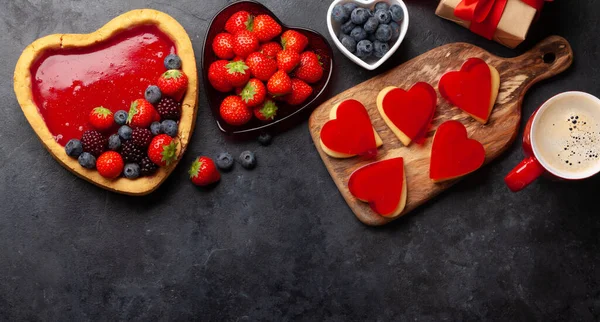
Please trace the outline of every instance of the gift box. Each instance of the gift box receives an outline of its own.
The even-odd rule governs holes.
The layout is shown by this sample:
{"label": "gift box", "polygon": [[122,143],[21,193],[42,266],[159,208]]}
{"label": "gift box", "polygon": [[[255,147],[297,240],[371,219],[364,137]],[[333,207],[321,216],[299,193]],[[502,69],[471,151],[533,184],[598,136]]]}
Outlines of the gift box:
{"label": "gift box", "polygon": [[493,40],[509,48],[515,48],[525,39],[531,25],[544,4],[544,0],[441,0],[436,11],[436,15],[456,23],[470,29],[474,32],[491,40]]}

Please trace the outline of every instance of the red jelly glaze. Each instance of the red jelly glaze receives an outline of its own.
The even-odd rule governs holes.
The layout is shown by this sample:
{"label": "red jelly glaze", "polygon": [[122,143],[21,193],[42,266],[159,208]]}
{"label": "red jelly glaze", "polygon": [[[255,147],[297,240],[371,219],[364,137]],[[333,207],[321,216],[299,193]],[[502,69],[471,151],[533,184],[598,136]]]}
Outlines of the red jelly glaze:
{"label": "red jelly glaze", "polygon": [[103,106],[114,112],[121,110],[129,110],[130,103],[136,99],[143,98],[145,90],[150,84],[155,84],[161,74],[166,71],[163,61],[168,54],[176,53],[176,48],[172,40],[155,26],[149,25],[135,27],[122,32],[104,42],[84,48],[47,50],[31,67],[33,98],[49,130],[59,144],[63,145],[73,138],[79,139],[84,131],[90,129],[87,116],[94,107]]}
{"label": "red jelly glaze", "polygon": [[377,152],[377,148],[375,136],[369,115],[363,104],[355,100],[347,100],[339,104],[336,114],[336,118],[327,122],[323,127],[320,134],[323,144],[330,149],[336,152],[351,155],[363,155],[371,157],[375,156]]}
{"label": "red jelly glaze", "polygon": [[439,84],[439,90],[441,95],[451,103],[470,114],[484,120],[488,119],[490,111],[490,105],[492,86],[492,81],[490,69],[486,62],[478,58],[469,58],[462,66],[460,71],[452,71],[445,74],[441,77]]}
{"label": "red jelly glaze", "polygon": [[396,210],[399,205],[403,187],[404,175],[404,169],[403,158],[399,157],[380,161],[366,165],[354,171],[351,175],[348,184],[349,190],[353,196],[363,201],[369,202],[370,206],[377,214],[385,216],[390,215]]}
{"label": "red jelly glaze", "polygon": [[439,126],[433,140],[431,153],[430,170],[430,179],[438,181],[463,176],[476,170],[483,165],[485,158],[485,150],[482,144],[473,139],[469,139],[467,135],[467,131],[464,125],[457,121],[452,120],[445,122]]}
{"label": "red jelly glaze", "polygon": [[437,104],[437,95],[434,88],[430,84],[423,82],[419,82],[412,86],[408,91],[398,88],[387,93],[382,102],[384,112],[394,125],[413,141],[422,142],[424,139],[434,116]]}

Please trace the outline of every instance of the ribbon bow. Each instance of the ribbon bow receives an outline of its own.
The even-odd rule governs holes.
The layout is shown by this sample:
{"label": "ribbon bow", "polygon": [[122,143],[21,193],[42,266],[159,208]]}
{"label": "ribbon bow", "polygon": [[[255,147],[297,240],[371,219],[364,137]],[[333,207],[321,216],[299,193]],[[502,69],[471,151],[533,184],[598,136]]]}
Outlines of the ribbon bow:
{"label": "ribbon bow", "polygon": [[[454,12],[455,16],[463,20],[470,21],[471,23],[470,29],[474,32],[488,39],[492,39],[502,16],[508,0],[462,0],[456,7]],[[545,1],[554,1],[552,0],[519,0],[539,11],[543,6]]]}

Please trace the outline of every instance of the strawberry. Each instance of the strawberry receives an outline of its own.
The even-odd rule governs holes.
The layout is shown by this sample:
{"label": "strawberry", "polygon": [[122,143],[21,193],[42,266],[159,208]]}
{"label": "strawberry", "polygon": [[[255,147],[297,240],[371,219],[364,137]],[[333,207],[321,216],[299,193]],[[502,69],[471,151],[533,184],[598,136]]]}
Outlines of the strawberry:
{"label": "strawberry", "polygon": [[234,36],[228,33],[220,33],[215,36],[212,44],[212,48],[216,56],[220,59],[231,59],[235,57],[235,52],[234,54],[233,48]]}
{"label": "strawberry", "polygon": [[279,70],[270,78],[267,84],[268,92],[275,96],[281,96],[290,93],[292,89],[291,80],[287,73],[283,70]]}
{"label": "strawberry", "polygon": [[177,142],[173,140],[173,138],[168,135],[164,134],[159,134],[153,138],[148,148],[148,152],[147,153],[150,160],[157,165],[162,167],[167,166],[174,162],[177,158]]}
{"label": "strawberry", "polygon": [[113,113],[108,109],[101,106],[95,108],[90,112],[89,117],[89,121],[93,128],[99,131],[105,131],[109,129],[113,126],[114,122]]}
{"label": "strawberry", "polygon": [[251,30],[253,23],[253,17],[246,11],[240,11],[233,14],[227,21],[225,27],[226,31],[233,35],[237,34],[238,32]]}
{"label": "strawberry", "polygon": [[295,76],[300,79],[308,83],[316,83],[322,78],[323,74],[323,69],[319,60],[319,57],[313,52],[308,51],[300,54],[300,63],[295,72]]}
{"label": "strawberry", "polygon": [[300,56],[297,52],[289,50],[283,50],[277,54],[277,63],[279,70],[282,70],[289,74],[299,63],[300,61]]}
{"label": "strawberry", "polygon": [[144,99],[137,99],[131,103],[127,121],[127,123],[133,127],[140,127],[145,128],[149,127],[154,120],[157,114],[158,114],[152,104]]}
{"label": "strawberry", "polygon": [[258,51],[259,47],[259,42],[256,36],[252,32],[248,31],[242,31],[238,33],[234,36],[233,49],[235,54],[241,57],[248,57],[252,53]]}
{"label": "strawberry", "polygon": [[103,177],[109,179],[114,179],[120,176],[123,170],[124,166],[124,162],[122,156],[118,152],[112,151],[107,151],[99,156],[96,162],[96,167],[99,174]]}
{"label": "strawberry", "polygon": [[276,42],[270,42],[263,44],[260,48],[260,52],[270,58],[275,59],[276,59],[277,54],[282,51],[282,48],[280,44]]}
{"label": "strawberry", "polygon": [[163,95],[169,96],[173,98],[178,101],[182,99],[187,90],[188,84],[188,78],[183,71],[177,70],[168,70],[159,77],[157,84]]}
{"label": "strawberry", "polygon": [[288,49],[300,53],[303,51],[308,44],[308,38],[299,32],[294,30],[287,30],[282,34],[281,39],[281,43],[284,50]]}
{"label": "strawberry", "polygon": [[264,84],[259,80],[254,78],[250,79],[246,85],[239,94],[248,107],[254,107],[259,105],[263,103],[265,99],[266,95],[266,89]]}
{"label": "strawberry", "polygon": [[225,60],[219,60],[212,63],[209,68],[208,73],[208,78],[210,83],[215,90],[222,92],[227,92],[232,91],[233,87],[227,80],[227,74],[228,74],[226,66],[229,62]]}
{"label": "strawberry", "polygon": [[286,100],[288,104],[293,105],[300,105],[311,95],[313,91],[312,87],[303,81],[299,79],[294,78],[291,80],[292,84],[292,92],[286,96]]}
{"label": "strawberry", "polygon": [[282,32],[282,28],[271,16],[262,14],[255,17],[253,23],[252,31],[256,36],[260,42],[267,42],[276,37]]}
{"label": "strawberry", "polygon": [[225,98],[221,104],[220,109],[220,114],[222,119],[227,123],[231,125],[237,126],[242,125],[250,121],[252,117],[251,111],[248,107],[244,102],[240,96],[233,95]]}
{"label": "strawberry", "polygon": [[212,159],[204,156],[199,156],[201,157],[196,158],[188,172],[190,176],[192,183],[198,186],[206,186],[216,182],[220,180],[220,174],[215,165]]}
{"label": "strawberry", "polygon": [[254,114],[259,120],[264,121],[271,121],[275,118],[278,108],[275,103],[271,100],[266,100],[263,105],[255,107],[253,110]]}
{"label": "strawberry", "polygon": [[275,60],[269,58],[263,54],[257,52],[249,55],[246,59],[246,64],[250,69],[252,75],[256,78],[262,81],[268,81],[271,77],[277,70],[277,64]]}
{"label": "strawberry", "polygon": [[250,78],[250,73],[249,68],[244,61],[234,61],[229,63],[225,66],[227,70],[227,80],[232,86],[237,87],[243,86],[247,83]]}

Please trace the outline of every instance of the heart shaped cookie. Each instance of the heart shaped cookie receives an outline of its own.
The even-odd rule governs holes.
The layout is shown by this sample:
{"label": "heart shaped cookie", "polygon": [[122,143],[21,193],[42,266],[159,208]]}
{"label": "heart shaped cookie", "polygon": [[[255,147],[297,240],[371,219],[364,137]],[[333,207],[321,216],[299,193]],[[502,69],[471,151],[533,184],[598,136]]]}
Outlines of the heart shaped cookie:
{"label": "heart shaped cookie", "polygon": [[320,134],[320,144],[325,153],[334,158],[349,158],[357,155],[361,155],[373,157],[377,154],[377,148],[383,144],[380,137],[372,126],[369,115],[363,104],[355,100],[346,100],[334,106],[330,112],[330,120],[322,128]]}
{"label": "heart shaped cookie", "polygon": [[480,168],[483,164],[485,160],[485,150],[482,144],[475,140],[468,138],[466,129],[464,125],[457,121],[451,120],[443,123],[439,126],[434,136],[431,150],[430,169],[430,178],[435,182],[440,182],[460,177],[470,173]]}
{"label": "heart shaped cookie", "polygon": [[418,143],[422,142],[426,135],[436,110],[437,100],[437,95],[434,88],[430,84],[423,82],[419,82],[414,85],[407,91],[394,87],[388,87],[383,89],[379,94],[377,98],[377,104],[379,112],[386,123],[402,143],[407,146],[413,141]]}
{"label": "heart shaped cookie", "polygon": [[[90,34],[57,34],[40,38],[25,48],[16,66],[14,76],[14,90],[20,105],[29,123],[46,148],[59,163],[77,175],[105,189],[131,195],[144,195],[153,191],[169,176],[178,161],[160,169],[153,175],[132,180],[121,177],[115,180],[104,178],[95,170],[86,169],[79,164],[77,159],[69,157],[65,152],[65,144],[71,139],[80,139],[83,132],[91,128],[88,118],[92,109],[101,105],[114,113],[119,110],[130,110],[130,105],[133,101],[144,98],[146,87],[155,84],[167,69],[164,62],[166,55],[177,54],[181,60],[181,69],[188,77],[186,93],[181,102],[182,107],[177,136],[177,156],[181,156],[187,146],[195,123],[197,107],[197,75],[195,58],[191,42],[184,28],[174,19],[165,13],[148,9],[141,9],[129,12],[117,17],[98,30]],[[111,133],[117,131],[114,125]]]}
{"label": "heart shaped cookie", "polygon": [[441,95],[451,103],[470,115],[479,122],[483,124],[487,123],[492,110],[497,98],[500,82],[499,74],[495,67],[489,65],[483,60],[479,58],[470,58],[464,63],[459,71],[452,71],[445,74],[441,77],[439,84],[439,90]]}
{"label": "heart shaped cookie", "polygon": [[393,218],[399,216],[402,212],[406,204],[407,194],[407,189],[406,178],[404,168],[403,158],[399,157],[380,161],[366,165],[354,171],[351,175],[349,179],[348,185],[350,193],[359,200],[369,203],[373,211],[380,215]]}

